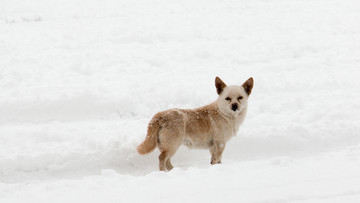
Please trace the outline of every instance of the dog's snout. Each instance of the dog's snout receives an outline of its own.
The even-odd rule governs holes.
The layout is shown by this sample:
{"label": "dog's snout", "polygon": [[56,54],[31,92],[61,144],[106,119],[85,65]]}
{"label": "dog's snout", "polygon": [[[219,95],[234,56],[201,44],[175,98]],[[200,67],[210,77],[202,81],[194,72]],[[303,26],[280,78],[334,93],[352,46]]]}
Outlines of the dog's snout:
{"label": "dog's snout", "polygon": [[231,110],[232,109],[234,111],[238,110],[238,106],[236,103],[232,104]]}

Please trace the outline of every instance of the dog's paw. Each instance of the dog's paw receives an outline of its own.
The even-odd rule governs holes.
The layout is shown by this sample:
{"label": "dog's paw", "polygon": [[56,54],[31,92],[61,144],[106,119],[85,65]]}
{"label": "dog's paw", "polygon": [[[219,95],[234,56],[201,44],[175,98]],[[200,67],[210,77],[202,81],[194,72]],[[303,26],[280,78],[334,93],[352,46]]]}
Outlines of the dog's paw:
{"label": "dog's paw", "polygon": [[217,164],[221,164],[221,160],[217,161],[213,161],[209,162],[211,163],[211,165]]}

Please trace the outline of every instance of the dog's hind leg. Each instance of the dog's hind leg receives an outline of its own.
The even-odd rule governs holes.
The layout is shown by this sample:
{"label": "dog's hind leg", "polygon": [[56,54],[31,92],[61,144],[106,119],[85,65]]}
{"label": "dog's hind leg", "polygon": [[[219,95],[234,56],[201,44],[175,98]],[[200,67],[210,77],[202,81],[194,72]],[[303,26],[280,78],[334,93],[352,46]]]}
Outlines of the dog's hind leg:
{"label": "dog's hind leg", "polygon": [[173,170],[173,165],[171,163],[171,157],[175,154],[177,150],[180,146],[181,145],[181,141],[178,139],[176,140],[172,140],[172,145],[160,145],[159,148],[161,153],[159,156],[159,167],[160,171],[166,171],[164,170],[170,171],[172,168]]}
{"label": "dog's hind leg", "polygon": [[176,111],[172,111],[167,113],[164,119],[166,122],[163,123],[162,128],[159,134],[158,147],[161,153],[159,156],[159,168],[161,171],[170,170],[173,168],[170,159],[176,152],[179,147],[182,143],[184,138],[185,128],[184,120],[183,116],[180,112]]}
{"label": "dog's hind leg", "polygon": [[166,169],[169,171],[173,169],[174,168],[172,164],[171,165],[170,157],[166,162]]}
{"label": "dog's hind leg", "polygon": [[171,162],[171,158],[176,152],[180,145],[180,144],[176,146],[170,151],[169,150],[168,157],[168,158],[166,162],[166,169],[169,171],[173,169],[174,168]]}
{"label": "dog's hind leg", "polygon": [[165,171],[167,167],[166,166],[168,156],[168,152],[166,151],[162,151],[160,155],[159,156],[159,167],[160,171]]}
{"label": "dog's hind leg", "polygon": [[161,153],[159,157],[159,167],[160,171],[165,171],[165,170],[169,171],[173,169],[173,166],[171,162],[171,158],[176,152],[180,145],[180,144],[176,146],[172,146],[172,149],[162,150],[161,149]]}

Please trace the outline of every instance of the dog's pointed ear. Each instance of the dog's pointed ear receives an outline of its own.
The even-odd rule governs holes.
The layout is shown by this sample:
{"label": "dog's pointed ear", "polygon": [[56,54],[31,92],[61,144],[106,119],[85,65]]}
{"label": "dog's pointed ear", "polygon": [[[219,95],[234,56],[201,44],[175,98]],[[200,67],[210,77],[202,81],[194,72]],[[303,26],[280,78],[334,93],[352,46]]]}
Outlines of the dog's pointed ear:
{"label": "dog's pointed ear", "polygon": [[215,82],[216,90],[217,88],[217,93],[220,95],[225,87],[226,87],[226,84],[218,77],[216,77]]}
{"label": "dog's pointed ear", "polygon": [[252,77],[250,77],[242,86],[247,93],[249,95],[250,95],[254,84],[254,81]]}

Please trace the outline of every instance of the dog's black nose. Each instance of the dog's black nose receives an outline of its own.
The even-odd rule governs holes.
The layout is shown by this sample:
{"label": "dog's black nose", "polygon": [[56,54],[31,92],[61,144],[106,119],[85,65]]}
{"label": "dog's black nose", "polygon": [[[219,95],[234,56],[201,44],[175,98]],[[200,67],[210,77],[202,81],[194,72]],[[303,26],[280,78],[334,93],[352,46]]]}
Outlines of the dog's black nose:
{"label": "dog's black nose", "polygon": [[232,104],[232,108],[230,108],[234,111],[236,111],[238,109],[238,105],[236,104]]}

